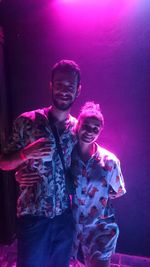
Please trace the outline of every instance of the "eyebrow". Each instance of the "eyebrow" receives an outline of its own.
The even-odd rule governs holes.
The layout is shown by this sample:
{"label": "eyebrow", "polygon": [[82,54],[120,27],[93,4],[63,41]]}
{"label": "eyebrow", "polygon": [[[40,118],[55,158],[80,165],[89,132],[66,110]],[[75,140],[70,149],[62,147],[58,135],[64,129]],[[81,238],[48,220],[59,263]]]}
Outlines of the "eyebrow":
{"label": "eyebrow", "polygon": [[[71,85],[75,85],[76,83],[77,82],[68,81],[70,80],[65,80],[66,83],[66,81]],[[54,83],[63,83],[65,81],[59,80],[54,80]]]}
{"label": "eyebrow", "polygon": [[[95,124],[94,122],[93,126],[96,127],[100,127],[102,125],[99,124]],[[83,125],[87,125],[91,127],[89,124],[90,123],[83,123]]]}

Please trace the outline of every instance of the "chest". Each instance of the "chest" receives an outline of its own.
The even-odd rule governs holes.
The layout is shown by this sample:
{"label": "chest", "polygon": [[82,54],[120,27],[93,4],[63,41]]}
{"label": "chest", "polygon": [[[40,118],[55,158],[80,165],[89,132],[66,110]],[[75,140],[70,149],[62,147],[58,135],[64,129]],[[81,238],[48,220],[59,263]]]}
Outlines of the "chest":
{"label": "chest", "polygon": [[83,164],[83,162],[79,161],[74,161],[72,165],[72,172],[74,176],[75,180],[76,187],[80,187],[84,192],[85,188],[87,189],[85,190],[91,190],[91,188],[97,188],[104,189],[108,189],[109,186],[112,173],[112,172],[105,167],[106,166],[101,166],[100,163],[93,160],[87,164]]}

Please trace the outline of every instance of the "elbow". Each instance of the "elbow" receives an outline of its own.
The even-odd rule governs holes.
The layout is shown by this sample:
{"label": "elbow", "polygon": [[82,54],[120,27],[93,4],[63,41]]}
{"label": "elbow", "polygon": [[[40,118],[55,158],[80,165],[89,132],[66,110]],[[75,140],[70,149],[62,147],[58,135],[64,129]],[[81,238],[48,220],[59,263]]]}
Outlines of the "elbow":
{"label": "elbow", "polygon": [[12,170],[11,166],[10,165],[8,166],[9,165],[4,162],[0,162],[0,169],[4,171]]}
{"label": "elbow", "polygon": [[14,169],[11,163],[6,160],[1,156],[0,161],[0,169],[4,171],[9,171]]}
{"label": "elbow", "polygon": [[0,169],[4,171],[11,171],[15,169],[16,168],[12,168],[14,167],[10,165],[9,166],[4,164],[5,165],[1,165],[0,163]]}

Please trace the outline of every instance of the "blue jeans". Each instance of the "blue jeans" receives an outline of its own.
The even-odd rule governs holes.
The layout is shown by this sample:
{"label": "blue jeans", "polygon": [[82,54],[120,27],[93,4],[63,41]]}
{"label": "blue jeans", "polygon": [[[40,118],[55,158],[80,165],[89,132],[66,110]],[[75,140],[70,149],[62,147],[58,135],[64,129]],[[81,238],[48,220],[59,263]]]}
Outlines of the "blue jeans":
{"label": "blue jeans", "polygon": [[74,223],[71,211],[66,211],[61,215],[57,216],[52,219],[44,217],[33,216],[27,215],[22,217],[18,219],[18,228],[17,232],[18,242],[18,248],[17,267],[68,267],[69,265],[71,251],[73,239],[74,232],[75,226],[74,228]]}

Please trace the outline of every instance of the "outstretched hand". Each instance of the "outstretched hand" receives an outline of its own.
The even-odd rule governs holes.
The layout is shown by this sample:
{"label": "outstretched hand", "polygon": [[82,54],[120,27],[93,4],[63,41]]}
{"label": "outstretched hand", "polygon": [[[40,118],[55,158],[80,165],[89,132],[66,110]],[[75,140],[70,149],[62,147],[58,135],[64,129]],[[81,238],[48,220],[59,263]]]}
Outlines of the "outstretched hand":
{"label": "outstretched hand", "polygon": [[35,141],[23,148],[23,152],[27,159],[37,159],[47,157],[51,155],[52,151],[52,149],[53,143],[50,143],[50,140],[46,138],[42,137],[44,138],[41,138]]}

